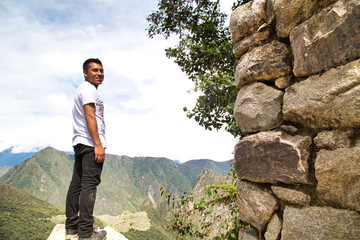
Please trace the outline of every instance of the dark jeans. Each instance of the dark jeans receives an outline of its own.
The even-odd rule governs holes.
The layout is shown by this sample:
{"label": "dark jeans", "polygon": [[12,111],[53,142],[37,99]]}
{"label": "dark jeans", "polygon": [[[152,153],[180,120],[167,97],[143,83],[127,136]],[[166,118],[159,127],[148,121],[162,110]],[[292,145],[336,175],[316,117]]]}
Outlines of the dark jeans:
{"label": "dark jeans", "polygon": [[75,155],[75,161],[72,179],[68,191],[66,201],[66,229],[79,229],[79,237],[86,237],[92,234],[93,230],[93,222],[94,224],[93,212],[96,196],[97,187],[101,181],[100,177],[102,171],[103,163],[97,163],[95,160],[94,148],[80,144],[79,144],[74,147]]}

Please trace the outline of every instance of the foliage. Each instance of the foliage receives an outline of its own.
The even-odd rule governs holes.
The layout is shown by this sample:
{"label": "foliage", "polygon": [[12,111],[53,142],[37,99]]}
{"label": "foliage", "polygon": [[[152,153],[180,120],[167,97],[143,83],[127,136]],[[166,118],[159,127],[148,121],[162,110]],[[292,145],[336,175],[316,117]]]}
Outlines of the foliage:
{"label": "foliage", "polygon": [[[31,195],[24,191],[7,184],[0,184],[0,240],[30,240],[47,239],[56,224],[50,221],[50,218],[57,215],[64,215],[65,210],[50,204]],[[104,228],[103,222],[96,218],[94,224],[102,228]]]}
{"label": "foliage", "polygon": [[[175,63],[180,67],[195,84],[193,91],[199,93],[194,109],[190,110],[184,107],[188,117],[193,118],[202,126],[206,129],[210,130],[214,129],[219,130],[224,126],[226,130],[234,136],[239,136],[240,130],[233,119],[233,110],[237,92],[234,82],[234,67],[235,59],[232,53],[232,43],[229,28],[225,26],[225,22],[228,16],[220,10],[220,0],[160,0],[158,4],[158,10],[149,15],[147,19],[149,23],[148,32],[150,39],[156,35],[162,35],[167,39],[172,35],[176,35],[180,38],[176,47],[165,49],[167,57],[173,58]],[[250,0],[239,0],[234,3],[233,8],[245,3]]]}
{"label": "foliage", "polygon": [[[234,168],[228,175],[226,182],[221,182],[217,185],[211,185],[207,186],[205,193],[200,199],[196,199],[192,192],[184,192],[182,196],[178,197],[171,193],[167,192],[165,188],[161,188],[162,195],[174,209],[174,217],[170,222],[169,228],[177,234],[177,239],[184,239],[188,236],[195,236],[199,238],[208,238],[208,234],[213,222],[218,220],[222,217],[213,211],[215,206],[220,205],[226,205],[231,213],[232,221],[221,222],[220,227],[226,230],[225,234],[212,238],[218,240],[233,240],[238,239],[239,231],[250,226],[242,221],[239,217],[237,205],[235,203],[237,190],[236,192],[237,177]],[[200,216],[204,216],[200,219],[200,229],[194,222],[190,220],[189,216],[195,214],[193,213],[198,212]],[[208,221],[210,216],[214,221]]]}

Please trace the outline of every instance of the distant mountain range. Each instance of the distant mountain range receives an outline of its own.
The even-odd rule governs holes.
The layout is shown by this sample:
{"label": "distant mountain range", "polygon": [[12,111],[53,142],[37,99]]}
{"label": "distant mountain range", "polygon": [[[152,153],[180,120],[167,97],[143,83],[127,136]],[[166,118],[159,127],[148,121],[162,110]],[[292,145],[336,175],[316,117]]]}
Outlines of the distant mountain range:
{"label": "distant mountain range", "polygon": [[[210,169],[222,175],[226,174],[230,171],[231,167],[230,161],[222,162],[217,162],[210,160],[194,160],[179,164],[171,160],[165,158],[143,157],[137,157],[133,158],[125,156],[110,155],[107,155],[102,175],[102,181],[98,188],[95,210],[95,214],[104,214],[117,215],[125,210],[132,211],[137,211],[150,192],[154,199],[159,201],[161,198],[159,190],[160,186],[165,186],[169,192],[180,194],[185,189],[191,189],[195,183],[199,174],[200,174],[206,169]],[[44,200],[57,206],[64,207],[65,203],[66,192],[72,175],[72,169],[74,161],[73,155],[47,147],[26,160],[9,169],[4,175],[0,177],[0,184],[9,184],[20,189],[24,190],[40,199]]]}
{"label": "distant mountain range", "polygon": [[25,160],[33,156],[37,152],[29,152],[15,153],[13,152],[13,148],[8,148],[1,152],[0,153],[0,167],[7,166],[13,166],[24,161]]}

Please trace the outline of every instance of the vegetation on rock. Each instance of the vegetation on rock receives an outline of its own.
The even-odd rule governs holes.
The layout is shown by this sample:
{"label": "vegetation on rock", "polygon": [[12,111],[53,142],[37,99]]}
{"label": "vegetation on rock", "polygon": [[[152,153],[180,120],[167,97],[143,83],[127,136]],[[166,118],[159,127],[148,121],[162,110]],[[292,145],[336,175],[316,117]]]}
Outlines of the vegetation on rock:
{"label": "vegetation on rock", "polygon": [[[238,213],[238,208],[235,202],[237,192],[236,188],[237,180],[236,174],[233,168],[224,181],[221,181],[213,176],[209,177],[209,173],[204,172],[199,178],[199,186],[194,186],[193,191],[187,192],[185,191],[182,196],[177,197],[173,194],[168,192],[165,188],[162,188],[162,196],[167,199],[168,204],[174,208],[174,216],[171,220],[168,229],[174,232],[179,240],[186,239],[193,236],[202,239],[231,240],[238,240],[240,230],[251,227],[241,220]],[[205,183],[208,183],[205,188]],[[202,177],[206,178],[201,180]]]}

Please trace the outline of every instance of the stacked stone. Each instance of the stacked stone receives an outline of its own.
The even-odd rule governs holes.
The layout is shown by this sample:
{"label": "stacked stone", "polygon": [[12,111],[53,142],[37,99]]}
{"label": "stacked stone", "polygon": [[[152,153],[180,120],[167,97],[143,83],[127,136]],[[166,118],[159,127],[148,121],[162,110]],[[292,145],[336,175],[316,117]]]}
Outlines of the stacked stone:
{"label": "stacked stone", "polygon": [[[360,58],[360,0],[254,0],[235,9],[231,15],[230,28],[234,45],[233,51],[237,60],[235,75],[236,85],[239,90],[235,106],[234,117],[241,130],[246,136],[240,139],[234,150],[236,169],[239,178],[237,201],[241,218],[264,235],[266,240],[275,239],[359,239],[360,233]],[[239,239],[246,239],[246,234],[241,234]]]}

